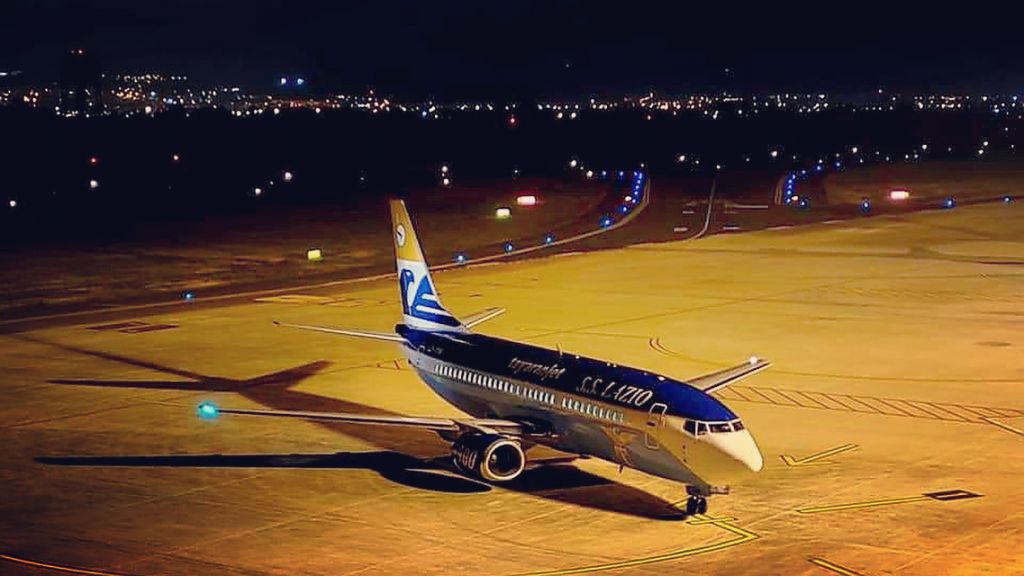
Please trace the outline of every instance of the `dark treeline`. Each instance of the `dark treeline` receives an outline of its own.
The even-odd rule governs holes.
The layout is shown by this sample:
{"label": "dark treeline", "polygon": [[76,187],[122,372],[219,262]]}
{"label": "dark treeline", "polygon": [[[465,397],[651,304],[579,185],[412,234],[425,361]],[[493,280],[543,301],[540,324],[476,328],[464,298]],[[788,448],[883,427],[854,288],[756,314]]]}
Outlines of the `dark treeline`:
{"label": "dark treeline", "polygon": [[[408,189],[438,186],[440,165],[449,164],[454,185],[472,180],[512,178],[517,168],[522,176],[583,177],[568,167],[572,157],[594,171],[636,168],[643,161],[654,176],[695,171],[694,160],[700,159],[699,170],[713,170],[717,162],[727,170],[792,169],[856,146],[871,159],[877,149],[898,159],[928,143],[927,157],[945,157],[947,146],[954,146],[954,156],[970,156],[986,138],[994,151],[1007,149],[1014,130],[1003,131],[1010,119],[989,114],[900,110],[889,112],[839,111],[815,114],[768,112],[749,118],[724,109],[717,120],[698,114],[655,114],[651,121],[640,111],[602,112],[580,111],[577,120],[556,120],[551,113],[527,109],[516,112],[516,126],[509,125],[509,112],[464,112],[428,121],[412,113],[369,114],[352,111],[294,111],[238,119],[221,110],[168,111],[154,117],[65,119],[43,111],[9,108],[0,110],[0,218],[6,239],[30,236],[28,232],[72,234],[118,223],[195,219],[226,212],[234,213],[287,204],[320,203],[342,204],[373,196],[401,194]],[[294,173],[293,182],[282,182],[285,169]],[[687,154],[688,163],[677,163],[678,154]],[[780,151],[777,160],[768,155],[772,148]],[[255,186],[263,189],[259,199],[253,197]],[[12,198],[18,203],[16,210],[7,206]],[[100,184],[91,190],[90,179]]]}

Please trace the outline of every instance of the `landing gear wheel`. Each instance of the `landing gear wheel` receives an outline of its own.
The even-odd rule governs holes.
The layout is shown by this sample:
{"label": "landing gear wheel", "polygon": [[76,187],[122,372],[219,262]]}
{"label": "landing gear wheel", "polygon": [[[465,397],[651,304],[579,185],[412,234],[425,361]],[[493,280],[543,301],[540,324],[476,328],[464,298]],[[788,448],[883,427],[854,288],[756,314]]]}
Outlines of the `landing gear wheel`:
{"label": "landing gear wheel", "polygon": [[687,500],[686,505],[686,516],[695,516],[698,512],[698,502],[697,497],[693,496],[689,496]]}
{"label": "landing gear wheel", "polygon": [[702,514],[700,515],[706,514],[707,510],[707,502],[706,498],[702,497],[697,497],[697,514]]}

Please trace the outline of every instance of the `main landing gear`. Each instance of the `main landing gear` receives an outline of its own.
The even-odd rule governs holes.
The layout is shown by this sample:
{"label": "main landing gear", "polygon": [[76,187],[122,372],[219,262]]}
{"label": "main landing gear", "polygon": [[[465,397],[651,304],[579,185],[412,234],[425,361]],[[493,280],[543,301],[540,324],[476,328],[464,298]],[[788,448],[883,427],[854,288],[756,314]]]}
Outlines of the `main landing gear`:
{"label": "main landing gear", "polygon": [[696,495],[692,495],[687,498],[685,511],[687,516],[692,516],[700,514],[706,514],[707,510],[707,501],[704,496]]}

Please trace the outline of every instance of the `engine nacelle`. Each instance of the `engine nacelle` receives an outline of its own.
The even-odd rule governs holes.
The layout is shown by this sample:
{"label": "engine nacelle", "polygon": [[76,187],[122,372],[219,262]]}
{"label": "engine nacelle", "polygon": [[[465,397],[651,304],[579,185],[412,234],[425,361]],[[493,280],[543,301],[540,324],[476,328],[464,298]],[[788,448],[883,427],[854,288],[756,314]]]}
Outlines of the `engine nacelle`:
{"label": "engine nacelle", "polygon": [[526,461],[525,454],[520,443],[515,439],[495,434],[465,434],[457,439],[452,446],[453,461],[459,470],[491,482],[506,482],[514,479],[523,471]]}

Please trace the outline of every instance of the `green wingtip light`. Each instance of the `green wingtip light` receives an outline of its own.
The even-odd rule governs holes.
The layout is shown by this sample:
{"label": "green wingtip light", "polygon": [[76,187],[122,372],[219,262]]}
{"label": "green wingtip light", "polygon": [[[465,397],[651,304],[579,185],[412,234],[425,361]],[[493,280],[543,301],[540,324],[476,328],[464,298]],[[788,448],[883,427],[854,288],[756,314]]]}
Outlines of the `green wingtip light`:
{"label": "green wingtip light", "polygon": [[197,411],[200,418],[207,419],[215,419],[219,414],[219,408],[214,404],[210,402],[204,402],[198,405]]}

